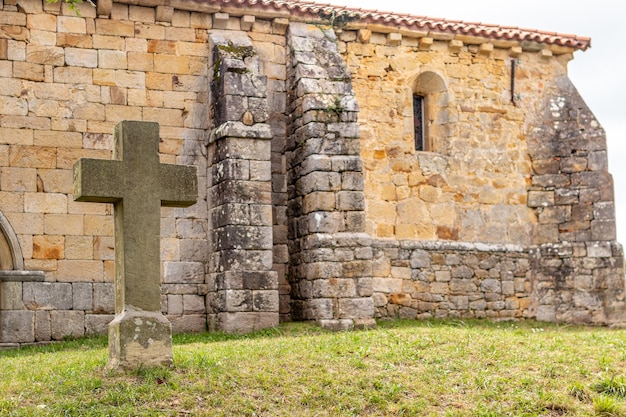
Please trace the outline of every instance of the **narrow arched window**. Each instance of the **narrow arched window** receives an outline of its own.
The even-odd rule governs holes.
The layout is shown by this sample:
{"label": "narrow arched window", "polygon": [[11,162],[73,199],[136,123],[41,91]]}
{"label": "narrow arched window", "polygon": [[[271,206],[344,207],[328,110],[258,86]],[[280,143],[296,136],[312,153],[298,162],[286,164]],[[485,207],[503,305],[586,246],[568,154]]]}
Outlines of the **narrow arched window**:
{"label": "narrow arched window", "polygon": [[413,109],[414,129],[414,133],[415,151],[422,151],[426,150],[425,136],[424,115],[425,97],[417,94],[413,96]]}
{"label": "narrow arched window", "polygon": [[444,129],[443,125],[447,122],[447,89],[444,81],[441,76],[431,71],[425,71],[416,78],[412,87],[413,117],[413,132],[415,151],[425,151],[436,152],[440,151],[444,135]]}

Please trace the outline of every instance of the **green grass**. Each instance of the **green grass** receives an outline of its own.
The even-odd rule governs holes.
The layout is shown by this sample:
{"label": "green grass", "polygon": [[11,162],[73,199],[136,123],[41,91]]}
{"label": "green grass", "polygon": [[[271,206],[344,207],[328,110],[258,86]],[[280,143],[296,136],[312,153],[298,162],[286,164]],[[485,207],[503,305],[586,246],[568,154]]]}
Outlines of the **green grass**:
{"label": "green grass", "polygon": [[378,330],[330,333],[310,324],[288,323],[278,328],[244,336],[209,334],[176,335],[174,339],[174,368],[154,368],[125,373],[113,373],[106,370],[107,352],[105,338],[83,339],[40,347],[0,351],[0,416],[294,416],[473,416],[488,417],[521,416],[626,416],[626,330],[560,326],[534,322],[438,321],[379,322]]}

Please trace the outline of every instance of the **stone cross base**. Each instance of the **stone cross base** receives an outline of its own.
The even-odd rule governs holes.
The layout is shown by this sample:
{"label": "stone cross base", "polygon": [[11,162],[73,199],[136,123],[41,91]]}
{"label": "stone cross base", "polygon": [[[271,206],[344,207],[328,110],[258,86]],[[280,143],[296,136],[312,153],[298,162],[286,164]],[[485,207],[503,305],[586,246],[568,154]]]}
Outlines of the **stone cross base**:
{"label": "stone cross base", "polygon": [[109,325],[109,358],[108,369],[137,369],[138,365],[143,367],[160,366],[172,366],[172,336],[171,323],[159,312],[153,312],[130,310],[125,310],[114,319]]}

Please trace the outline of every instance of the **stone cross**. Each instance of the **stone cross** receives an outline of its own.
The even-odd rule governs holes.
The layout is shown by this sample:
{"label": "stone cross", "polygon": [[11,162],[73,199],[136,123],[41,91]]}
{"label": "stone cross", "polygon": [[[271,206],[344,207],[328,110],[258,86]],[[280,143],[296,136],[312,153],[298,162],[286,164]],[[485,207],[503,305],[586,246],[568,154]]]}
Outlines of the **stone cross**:
{"label": "stone cross", "polygon": [[196,167],[161,164],[158,156],[159,134],[159,123],[131,121],[122,121],[115,127],[113,160],[81,159],[74,164],[74,200],[86,202],[105,202],[114,204],[115,242],[115,318],[109,325],[109,368],[135,369],[141,366],[167,365],[172,364],[171,325],[161,312],[160,269],[160,206],[185,207],[195,204],[197,197],[197,182]]}

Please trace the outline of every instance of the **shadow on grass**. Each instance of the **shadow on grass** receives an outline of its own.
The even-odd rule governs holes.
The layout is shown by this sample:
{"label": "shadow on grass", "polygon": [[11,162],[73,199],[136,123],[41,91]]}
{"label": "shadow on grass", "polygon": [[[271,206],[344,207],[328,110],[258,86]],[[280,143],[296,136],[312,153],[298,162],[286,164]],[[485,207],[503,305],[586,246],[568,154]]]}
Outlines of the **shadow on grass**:
{"label": "shadow on grass", "polygon": [[[510,330],[527,331],[536,330],[549,331],[588,332],[593,331],[594,327],[578,326],[539,322],[533,320],[507,321],[497,321],[477,319],[463,320],[459,319],[405,320],[398,319],[394,320],[379,320],[377,329],[365,330],[359,330],[355,332],[371,332],[397,329],[416,330],[427,328],[463,328],[481,330]],[[335,333],[324,329],[311,322],[286,322],[276,328],[266,329],[246,334],[230,334],[222,332],[212,332],[177,334],[173,335],[173,346],[198,343],[203,344],[218,343],[232,341],[277,338],[290,338],[313,337]],[[37,354],[79,350],[83,351],[107,348],[107,336],[99,336],[97,337],[86,337],[40,345],[28,346],[20,348],[0,350],[0,359],[11,357],[23,357]]]}

